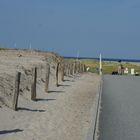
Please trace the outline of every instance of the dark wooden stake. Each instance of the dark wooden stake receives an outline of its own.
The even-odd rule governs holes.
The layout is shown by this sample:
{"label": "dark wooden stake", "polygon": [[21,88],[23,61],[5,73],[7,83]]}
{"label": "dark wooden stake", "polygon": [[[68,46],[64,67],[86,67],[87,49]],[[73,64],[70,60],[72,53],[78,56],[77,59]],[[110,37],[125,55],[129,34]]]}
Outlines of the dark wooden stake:
{"label": "dark wooden stake", "polygon": [[58,85],[59,72],[59,69],[60,63],[57,63],[56,68],[56,85],[58,88],[59,83]]}
{"label": "dark wooden stake", "polygon": [[70,66],[70,75],[73,75],[73,63],[71,63]]}
{"label": "dark wooden stake", "polygon": [[73,63],[72,72],[73,74],[72,75],[76,74],[75,73],[75,63]]}
{"label": "dark wooden stake", "polygon": [[49,86],[49,82],[50,70],[50,65],[48,63],[46,66],[46,74],[45,87],[45,92],[48,92]]}
{"label": "dark wooden stake", "polygon": [[15,83],[15,87],[13,99],[13,110],[17,111],[18,101],[19,94],[20,84],[20,80],[21,74],[19,71],[16,75]]}
{"label": "dark wooden stake", "polygon": [[61,81],[64,81],[64,65],[65,64],[61,63]]}
{"label": "dark wooden stake", "polygon": [[36,89],[37,75],[37,68],[36,67],[32,69],[33,75],[32,74],[32,79],[31,92],[31,100],[34,100],[35,102],[36,98]]}
{"label": "dark wooden stake", "polygon": [[79,62],[75,63],[77,64],[77,75],[79,72]]}

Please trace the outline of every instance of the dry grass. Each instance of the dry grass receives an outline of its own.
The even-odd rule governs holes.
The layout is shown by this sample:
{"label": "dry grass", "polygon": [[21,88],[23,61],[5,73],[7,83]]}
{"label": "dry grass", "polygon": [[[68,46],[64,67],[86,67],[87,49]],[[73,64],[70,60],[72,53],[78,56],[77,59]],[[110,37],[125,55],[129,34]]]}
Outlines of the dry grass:
{"label": "dry grass", "polygon": [[[120,64],[117,62],[108,61],[104,61],[102,62],[103,68],[103,73],[106,74],[111,74],[113,70],[114,71],[117,71],[118,67]],[[97,68],[99,68],[99,62],[98,60],[88,59],[79,60],[82,62],[85,64],[86,64],[86,66],[90,67],[90,72],[97,73],[96,67]],[[132,67],[133,68],[135,69],[135,72],[139,72],[140,74],[140,64],[136,63],[126,62],[122,62],[122,64],[124,68],[128,68],[129,70],[129,74]]]}

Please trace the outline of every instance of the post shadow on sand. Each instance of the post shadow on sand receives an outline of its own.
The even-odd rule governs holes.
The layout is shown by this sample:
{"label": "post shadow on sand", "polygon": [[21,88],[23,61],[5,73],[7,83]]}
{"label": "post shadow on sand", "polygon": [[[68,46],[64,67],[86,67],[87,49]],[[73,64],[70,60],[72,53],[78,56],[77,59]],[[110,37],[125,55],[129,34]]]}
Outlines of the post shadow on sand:
{"label": "post shadow on sand", "polygon": [[65,86],[63,87],[68,87],[72,85],[68,85],[58,84],[58,87]]}
{"label": "post shadow on sand", "polygon": [[46,110],[33,109],[31,109],[23,107],[19,107],[18,110],[28,111],[35,112],[45,112]]}
{"label": "post shadow on sand", "polygon": [[68,81],[69,82],[76,82],[73,80],[64,80],[64,82]]}
{"label": "post shadow on sand", "polygon": [[38,101],[53,101],[57,99],[45,99],[39,98],[35,100]]}
{"label": "post shadow on sand", "polygon": [[52,90],[48,91],[48,93],[64,93],[66,91],[55,91]]}
{"label": "post shadow on sand", "polygon": [[4,130],[0,131],[0,135],[8,134],[12,133],[23,132],[25,130],[19,129],[14,129],[12,130]]}

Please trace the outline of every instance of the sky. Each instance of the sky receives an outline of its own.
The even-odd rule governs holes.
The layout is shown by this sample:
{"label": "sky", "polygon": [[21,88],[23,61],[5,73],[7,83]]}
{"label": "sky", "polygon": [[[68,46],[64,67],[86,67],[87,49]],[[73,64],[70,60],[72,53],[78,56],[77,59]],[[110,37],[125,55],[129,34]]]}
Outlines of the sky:
{"label": "sky", "polygon": [[17,48],[29,48],[30,44],[33,49],[38,49],[46,51],[53,51],[58,53],[64,56],[77,56],[78,51],[80,57],[98,57],[100,52],[104,58],[115,58],[136,59],[140,59],[140,0],[0,0],[0,46],[4,47]]}

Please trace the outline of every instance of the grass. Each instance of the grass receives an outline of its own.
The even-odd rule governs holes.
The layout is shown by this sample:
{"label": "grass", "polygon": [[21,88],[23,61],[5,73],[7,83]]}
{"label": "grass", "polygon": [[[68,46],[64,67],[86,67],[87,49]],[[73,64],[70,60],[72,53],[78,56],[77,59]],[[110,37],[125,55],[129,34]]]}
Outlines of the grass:
{"label": "grass", "polygon": [[[117,62],[108,61],[104,61],[102,62],[103,70],[103,74],[111,74],[113,70],[114,71],[118,71],[118,66],[121,65]],[[97,73],[97,69],[96,71],[97,67],[99,70],[99,62],[98,60],[86,59],[88,60],[84,59],[82,60],[80,60],[80,61],[90,68],[90,72]],[[139,72],[140,75],[140,64],[137,63],[137,64],[129,62],[123,62],[120,64],[122,64],[124,68],[128,68],[129,70],[129,74],[131,70],[131,68],[134,68],[135,70],[135,72]]]}

